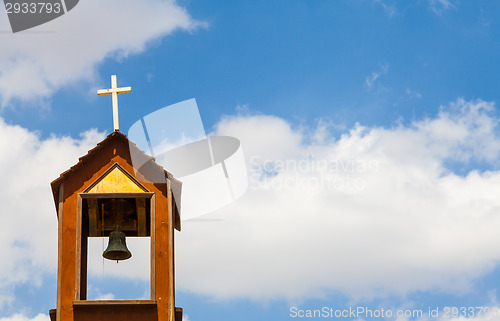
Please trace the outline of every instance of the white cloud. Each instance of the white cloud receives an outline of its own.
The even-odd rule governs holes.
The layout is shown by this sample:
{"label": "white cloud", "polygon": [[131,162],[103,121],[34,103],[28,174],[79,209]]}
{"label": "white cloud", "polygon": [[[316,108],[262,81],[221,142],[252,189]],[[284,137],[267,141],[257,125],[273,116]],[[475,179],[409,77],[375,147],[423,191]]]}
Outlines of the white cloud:
{"label": "white cloud", "polygon": [[115,298],[114,294],[112,293],[108,293],[103,296],[99,298],[95,298],[97,299],[108,300],[114,300]]}
{"label": "white cloud", "polygon": [[410,99],[420,99],[422,98],[422,94],[416,91],[412,90],[408,88],[406,88],[406,93]]}
{"label": "white cloud", "polygon": [[[113,57],[118,59],[143,51],[147,45],[179,29],[191,31],[203,24],[192,19],[186,10],[178,5],[174,0],[165,1],[157,0],[138,1],[128,0],[116,0],[104,1],[90,0],[80,2],[74,9],[59,18],[30,30],[15,34],[1,33],[0,60],[0,94],[4,108],[13,99],[32,101],[50,97],[56,90],[81,80],[93,81],[96,68],[105,58]],[[0,30],[11,30],[6,14],[0,14]]]}
{"label": "white cloud", "polygon": [[387,4],[387,3],[381,0],[373,0],[374,3],[380,5],[387,14],[389,17],[393,17],[396,13],[397,15],[397,10],[395,6],[391,4]]}
{"label": "white cloud", "polygon": [[0,117],[0,176],[2,180],[2,186],[0,196],[1,211],[0,238],[0,257],[5,258],[0,265],[0,307],[14,303],[11,291],[14,285],[28,282],[35,285],[41,284],[43,273],[49,273],[55,275],[57,267],[57,218],[49,182],[58,177],[60,173],[76,163],[79,156],[86,154],[88,150],[94,147],[97,142],[103,139],[104,135],[93,130],[83,133],[80,139],[76,140],[68,137],[51,137],[47,139],[41,139],[38,135],[18,126],[7,125]]}
{"label": "white cloud", "polygon": [[474,280],[492,269],[500,257],[498,227],[500,223],[498,190],[500,175],[498,171],[472,171],[464,177],[456,175],[443,165],[451,159],[466,164],[472,160],[493,164],[499,162],[500,140],[496,133],[498,120],[492,114],[493,104],[481,101],[469,102],[460,100],[441,110],[437,117],[416,121],[409,126],[399,125],[393,128],[369,128],[358,125],[336,140],[332,137],[311,142],[304,132],[295,130],[284,120],[271,116],[236,116],[223,119],[216,128],[216,134],[234,136],[240,138],[249,165],[250,189],[240,200],[208,216],[215,221],[185,222],[176,242],[176,266],[177,288],[219,298],[249,297],[260,301],[271,298],[320,296],[329,290],[338,290],[353,298],[436,290],[455,293],[469,292]]}
{"label": "white cloud", "polygon": [[373,88],[380,76],[383,75],[387,74],[389,65],[386,63],[382,63],[384,64],[380,64],[379,69],[378,71],[373,71],[370,75],[365,78],[365,82],[364,84],[366,89],[369,91]]}
{"label": "white cloud", "polygon": [[14,315],[7,317],[0,318],[0,321],[49,321],[50,319],[50,317],[48,315],[40,314],[34,317],[35,318],[30,318],[22,314],[14,314]]}
{"label": "white cloud", "polygon": [[429,7],[435,14],[440,15],[446,11],[450,9],[455,9],[457,8],[454,0],[428,0],[429,2]]}

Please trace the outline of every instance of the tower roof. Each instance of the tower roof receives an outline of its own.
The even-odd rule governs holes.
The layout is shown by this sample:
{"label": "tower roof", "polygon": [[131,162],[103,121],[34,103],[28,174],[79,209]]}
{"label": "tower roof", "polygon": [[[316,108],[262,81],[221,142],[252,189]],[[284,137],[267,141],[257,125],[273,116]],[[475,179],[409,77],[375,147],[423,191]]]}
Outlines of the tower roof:
{"label": "tower roof", "polygon": [[[146,164],[154,166],[157,169],[164,173],[166,179],[169,179],[171,183],[172,195],[174,202],[175,228],[180,231],[180,199],[176,199],[175,195],[180,195],[182,183],[174,178],[172,174],[168,172],[161,166],[156,163],[154,158],[146,154],[140,149],[123,134],[119,131],[115,131],[110,134],[102,141],[97,144],[93,149],[89,150],[87,154],[79,158],[78,162],[60,175],[58,178],[51,182],[51,186],[57,213],[59,209],[58,205],[59,201],[59,189],[61,184],[70,177],[74,175],[93,159],[99,157],[103,157],[104,150],[116,146],[117,144],[124,143],[128,144],[129,148],[129,155],[123,155],[125,159],[130,159],[130,154],[139,155],[142,159],[141,164]],[[140,172],[141,172],[141,169],[136,169]]]}

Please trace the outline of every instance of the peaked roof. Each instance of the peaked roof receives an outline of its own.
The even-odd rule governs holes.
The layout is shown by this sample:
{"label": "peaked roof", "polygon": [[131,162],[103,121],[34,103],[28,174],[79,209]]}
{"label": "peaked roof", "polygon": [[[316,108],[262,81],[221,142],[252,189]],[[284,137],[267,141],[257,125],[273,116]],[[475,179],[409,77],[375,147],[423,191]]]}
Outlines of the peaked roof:
{"label": "peaked roof", "polygon": [[[87,154],[79,158],[78,163],[71,167],[71,168],[60,174],[58,178],[51,182],[51,186],[57,212],[58,212],[59,194],[59,187],[65,179],[77,171],[83,166],[92,158],[96,156],[99,152],[101,150],[109,144],[118,139],[128,144],[131,151],[137,152],[155,166],[165,173],[165,177],[171,181],[171,189],[174,190],[180,191],[182,183],[174,178],[172,174],[168,172],[161,166],[156,163],[155,158],[146,154],[131,141],[125,135],[118,131],[115,131],[110,134],[102,141],[97,144],[93,149],[89,150]],[[175,200],[174,193],[171,194],[174,199],[174,222],[176,230],[180,230],[180,221],[179,200]]]}

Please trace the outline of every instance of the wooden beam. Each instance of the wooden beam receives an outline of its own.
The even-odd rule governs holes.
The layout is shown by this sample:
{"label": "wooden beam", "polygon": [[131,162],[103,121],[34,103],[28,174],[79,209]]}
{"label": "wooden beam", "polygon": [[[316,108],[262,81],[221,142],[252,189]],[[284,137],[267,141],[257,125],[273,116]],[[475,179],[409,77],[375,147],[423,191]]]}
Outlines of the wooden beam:
{"label": "wooden beam", "polygon": [[79,195],[77,198],[77,205],[76,228],[76,244],[75,267],[75,300],[80,300],[81,274],[81,254],[82,246],[81,242],[82,236],[82,199]]}
{"label": "wooden beam", "polygon": [[173,206],[173,201],[171,187],[171,182],[167,177],[167,209],[168,213],[167,218],[169,222],[168,231],[168,247],[167,252],[169,264],[169,271],[168,269],[169,277],[169,305],[170,303],[169,312],[169,321],[175,321],[175,310],[174,271],[174,221],[172,206]]}
{"label": "wooden beam", "polygon": [[98,234],[98,204],[97,199],[89,199],[87,200],[88,208],[88,214],[89,232],[89,236],[93,237],[97,237],[101,235]]}
{"label": "wooden beam", "polygon": [[150,213],[150,222],[151,238],[150,261],[151,267],[150,265],[151,273],[150,279],[151,297],[152,300],[156,298],[156,240],[156,223],[155,225],[156,219],[156,195],[151,196]]}
{"label": "wooden beam", "polygon": [[63,263],[62,260],[62,256],[63,250],[62,252],[63,243],[62,245],[63,237],[63,219],[64,189],[64,182],[62,182],[59,187],[59,191],[58,200],[59,200],[58,207],[58,264],[57,287],[57,297],[56,310],[57,308],[56,317],[56,321],[61,321],[61,311],[62,303],[61,299],[62,287],[62,267]]}
{"label": "wooden beam", "polygon": [[90,194],[84,193],[77,194],[83,198],[88,199],[111,198],[138,198],[142,197],[143,198],[151,197],[155,193],[145,192],[143,193],[94,193]]}
{"label": "wooden beam", "polygon": [[137,222],[137,235],[140,236],[147,236],[147,228],[146,224],[147,220],[146,215],[146,200],[143,198],[136,198],[136,202]]}
{"label": "wooden beam", "polygon": [[82,217],[81,248],[81,253],[80,282],[80,300],[87,300],[87,280],[88,258],[88,243],[89,225],[89,221]]}
{"label": "wooden beam", "polygon": [[87,300],[83,301],[74,301],[73,304],[75,306],[82,306],[103,305],[156,305],[156,300]]}

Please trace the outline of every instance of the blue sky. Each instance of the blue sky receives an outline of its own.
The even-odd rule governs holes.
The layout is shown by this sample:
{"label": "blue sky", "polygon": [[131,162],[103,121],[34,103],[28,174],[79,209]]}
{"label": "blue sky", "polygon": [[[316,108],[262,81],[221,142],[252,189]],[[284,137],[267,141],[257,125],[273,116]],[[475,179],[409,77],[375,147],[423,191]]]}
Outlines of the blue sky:
{"label": "blue sky", "polygon": [[[497,285],[500,281],[499,190],[500,139],[498,129],[499,111],[500,3],[494,1],[422,0],[256,1],[120,1],[120,10],[112,0],[105,4],[87,0],[62,17],[28,31],[11,34],[6,13],[0,13],[0,175],[4,181],[0,198],[5,224],[0,225],[0,254],[7,262],[0,264],[0,321],[47,320],[48,309],[55,307],[57,225],[48,184],[112,131],[111,98],[96,96],[96,90],[109,87],[111,73],[118,75],[118,86],[132,86],[133,93],[119,95],[120,128],[124,134],[135,121],[165,106],[195,97],[207,133],[234,136],[241,141],[248,167],[249,189],[243,197],[199,221],[186,221],[176,240],[177,302],[190,320],[291,320],[290,307],[301,309],[368,307],[375,309],[423,309],[451,306],[497,308]],[[107,279],[106,297],[120,298],[122,292],[141,299],[148,288],[141,266]],[[89,292],[97,298],[103,294],[98,268],[91,269]],[[18,204],[26,196],[36,198],[28,204]],[[28,229],[24,236],[14,232],[16,227]],[[373,320],[348,317],[344,320]]]}

